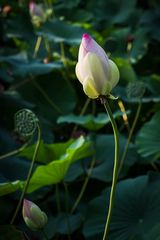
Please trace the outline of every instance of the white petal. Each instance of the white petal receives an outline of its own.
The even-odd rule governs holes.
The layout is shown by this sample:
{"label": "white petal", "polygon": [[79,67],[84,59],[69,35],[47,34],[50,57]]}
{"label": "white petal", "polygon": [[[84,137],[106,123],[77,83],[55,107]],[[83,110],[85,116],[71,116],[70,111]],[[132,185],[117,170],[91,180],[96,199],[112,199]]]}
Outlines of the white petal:
{"label": "white petal", "polygon": [[103,66],[100,60],[95,53],[88,53],[84,59],[82,63],[82,76],[84,79],[88,76],[92,78],[94,82],[95,87],[100,96],[101,93],[102,94],[105,83],[107,81],[107,77],[104,71]]}
{"label": "white petal", "polygon": [[95,87],[94,82],[92,78],[88,76],[89,77],[86,77],[83,83],[83,89],[85,93],[88,97],[93,99],[98,98],[99,95]]}
{"label": "white petal", "polygon": [[119,71],[117,65],[111,60],[109,60],[109,69],[110,67],[109,81],[111,84],[112,88],[114,88],[117,84],[119,80],[120,74],[119,76]]}
{"label": "white petal", "polygon": [[106,70],[106,74],[108,74],[107,71],[109,63],[108,61],[108,57],[102,47],[93,39],[87,34],[83,34],[82,41],[80,49],[83,49],[83,52],[82,50],[78,53],[80,53],[79,59],[82,59],[87,53],[92,52],[90,53],[95,53],[101,60],[103,64],[104,70],[105,72]]}
{"label": "white petal", "polygon": [[79,62],[81,62],[83,60],[87,53],[86,49],[84,48],[82,43],[81,43],[79,48],[78,61]]}
{"label": "white petal", "polygon": [[75,70],[76,74],[77,77],[80,82],[83,83],[83,80],[81,72],[80,64],[78,63],[77,62]]}

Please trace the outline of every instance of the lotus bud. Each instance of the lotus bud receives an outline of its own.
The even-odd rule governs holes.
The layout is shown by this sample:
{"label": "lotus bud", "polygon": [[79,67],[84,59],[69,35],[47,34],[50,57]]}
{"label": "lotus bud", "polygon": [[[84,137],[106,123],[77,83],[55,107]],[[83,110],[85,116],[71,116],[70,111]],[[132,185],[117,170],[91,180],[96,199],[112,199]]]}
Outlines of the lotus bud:
{"label": "lotus bud", "polygon": [[32,21],[34,25],[38,26],[42,25],[40,24],[46,21],[46,16],[45,11],[43,7],[43,5],[39,4],[37,4],[33,1],[32,0],[29,4],[29,11],[32,18]]}
{"label": "lotus bud", "polygon": [[23,218],[27,226],[32,230],[38,230],[43,228],[46,224],[48,219],[46,214],[42,211],[41,210],[37,205],[32,202],[28,200],[24,199],[22,212],[23,216]]}
{"label": "lotus bud", "polygon": [[35,2],[30,2],[29,5],[29,10],[31,15],[33,15],[41,17],[43,16],[43,9],[41,5],[39,4],[33,3]]}
{"label": "lotus bud", "polygon": [[108,59],[108,57],[105,52],[98,44],[98,43],[87,34],[83,34],[82,40],[80,45],[78,58],[78,62],[76,66],[76,76],[83,86],[84,91],[87,96],[93,99],[97,98],[102,95],[105,96],[105,95],[109,95],[112,90],[117,84],[119,80],[119,71],[116,65],[112,60]]}

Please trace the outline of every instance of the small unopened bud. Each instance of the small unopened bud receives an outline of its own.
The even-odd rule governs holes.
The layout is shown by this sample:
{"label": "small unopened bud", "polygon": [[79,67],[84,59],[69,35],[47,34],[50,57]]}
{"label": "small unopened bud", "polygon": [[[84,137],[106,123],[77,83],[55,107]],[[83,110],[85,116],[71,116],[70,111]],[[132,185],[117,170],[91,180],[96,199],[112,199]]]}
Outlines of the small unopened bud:
{"label": "small unopened bud", "polygon": [[39,27],[40,25],[46,21],[46,15],[45,10],[43,6],[44,5],[38,4],[37,4],[33,1],[32,0],[29,4],[29,11],[31,16],[32,22],[35,26]]}
{"label": "small unopened bud", "polygon": [[46,224],[48,220],[47,215],[42,211],[41,210],[36,204],[28,200],[24,199],[23,206],[22,215],[23,213],[23,218],[27,226],[32,230],[38,230],[43,228]]}
{"label": "small unopened bud", "polygon": [[29,5],[29,10],[31,15],[40,16],[38,17],[43,17],[43,9],[41,5],[39,4],[33,3],[35,2],[30,2]]}

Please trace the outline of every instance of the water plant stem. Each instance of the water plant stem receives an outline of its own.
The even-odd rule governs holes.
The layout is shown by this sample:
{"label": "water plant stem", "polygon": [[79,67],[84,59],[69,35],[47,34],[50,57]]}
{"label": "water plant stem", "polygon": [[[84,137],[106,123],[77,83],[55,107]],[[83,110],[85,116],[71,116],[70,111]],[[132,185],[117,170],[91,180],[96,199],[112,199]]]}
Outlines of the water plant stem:
{"label": "water plant stem", "polygon": [[42,36],[38,36],[36,42],[34,51],[33,56],[33,58],[36,58],[39,50],[40,48],[40,47],[42,40]]}
{"label": "water plant stem", "polygon": [[71,214],[74,212],[77,207],[83,196],[89,181],[94,165],[96,160],[95,155],[94,155],[91,162],[90,167],[88,171],[87,175],[85,179],[80,192],[71,210]]}
{"label": "water plant stem", "polygon": [[125,159],[127,154],[129,145],[134,131],[135,127],[137,123],[138,117],[139,117],[142,105],[141,101],[138,105],[137,111],[136,112],[135,117],[134,119],[130,130],[129,133],[126,144],[125,143],[125,147],[120,161],[119,167],[118,174],[119,175],[123,165]]}
{"label": "water plant stem", "polygon": [[8,153],[4,154],[0,156],[0,160],[6,158],[10,157],[19,153],[25,149],[29,143],[28,141],[27,143],[26,143],[21,147],[18,149],[12,151]]}
{"label": "water plant stem", "polygon": [[20,208],[24,197],[27,191],[29,184],[33,168],[35,161],[37,157],[38,151],[40,146],[41,134],[41,130],[39,126],[39,124],[37,124],[38,134],[37,141],[34,152],[31,164],[28,172],[26,181],[25,181],[24,185],[19,201],[13,216],[11,220],[10,224],[13,224],[15,220]]}
{"label": "water plant stem", "polygon": [[108,113],[112,126],[114,134],[115,148],[115,154],[114,165],[112,181],[111,191],[110,193],[109,206],[108,213],[106,221],[105,228],[103,236],[103,240],[107,240],[111,219],[112,212],[114,200],[116,187],[117,180],[118,176],[119,154],[119,135],[117,126],[115,121],[111,110],[107,99],[104,99],[102,96],[101,101],[103,104],[107,113]]}

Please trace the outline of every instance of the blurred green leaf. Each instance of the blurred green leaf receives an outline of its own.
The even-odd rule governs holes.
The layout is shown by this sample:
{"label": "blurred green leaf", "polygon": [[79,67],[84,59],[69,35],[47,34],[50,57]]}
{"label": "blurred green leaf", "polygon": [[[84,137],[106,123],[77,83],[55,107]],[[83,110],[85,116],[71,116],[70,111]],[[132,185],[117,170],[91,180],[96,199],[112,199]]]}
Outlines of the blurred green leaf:
{"label": "blurred green leaf", "polygon": [[95,22],[96,21],[105,20],[105,22],[107,25],[116,24],[121,24],[130,20],[131,16],[134,12],[135,4],[136,6],[136,1],[134,0],[128,1],[122,0],[120,5],[116,0],[110,0],[106,1],[102,0],[97,1],[95,0],[89,0],[91,1],[87,1],[87,9],[92,9],[94,16],[96,16]]}
{"label": "blurred green leaf", "polygon": [[6,56],[2,56],[0,57],[0,61],[7,63],[9,63],[12,70],[12,74],[17,77],[17,76],[20,77],[34,76],[46,74],[51,72],[55,70],[55,69],[59,69],[62,68],[62,64],[60,62],[56,62],[50,63],[45,64],[39,61],[35,60],[29,61],[29,60],[25,52],[22,52],[16,55]]}
{"label": "blurred green leaf", "polygon": [[[41,141],[37,157],[36,161],[42,163],[48,163],[52,161],[60,158],[65,152],[70,145],[72,142],[73,144],[73,139],[71,139],[64,143],[46,144],[45,145],[41,139]],[[21,152],[18,155],[26,158],[32,160],[36,144],[32,144],[31,146],[27,147]]]}
{"label": "blurred green leaf", "polygon": [[[91,114],[84,116],[79,116],[72,114],[64,116],[59,117],[57,121],[57,123],[73,123],[81,126],[91,131],[97,131],[103,127],[108,123],[110,122],[109,117],[104,113],[100,113],[95,117]],[[123,114],[119,111],[118,111],[114,113],[114,117],[117,118]]]}
{"label": "blurred green leaf", "polygon": [[44,166],[41,166],[37,167],[31,178],[30,183],[28,190],[28,192],[32,192],[41,187],[61,182],[64,178],[70,166],[73,162],[85,157],[89,156],[91,154],[90,143],[85,141],[84,137],[80,137],[80,138],[74,141],[66,150],[65,154],[63,154],[59,160],[55,160],[48,164]]}
{"label": "blurred green leaf", "polygon": [[17,13],[16,11],[14,15],[13,13],[10,18],[8,18],[6,22],[7,22],[6,27],[6,34],[8,38],[17,38],[22,39],[28,43],[35,37],[33,27],[31,21],[31,19],[29,13],[26,8],[22,7],[16,6]]}
{"label": "blurred green leaf", "polygon": [[[136,236],[145,237],[146,231],[150,232],[155,225],[159,222],[160,216],[160,207],[159,203],[160,199],[160,191],[159,178],[153,180],[148,176],[143,176],[133,179],[129,179],[121,181],[117,186],[116,195],[111,223],[110,229],[109,240],[122,240],[137,239]],[[84,235],[88,238],[97,234],[102,235],[104,227],[106,217],[106,213],[105,209],[107,209],[109,198],[109,188],[106,192],[105,190],[101,195],[90,202],[88,207],[83,230]],[[151,240],[155,240],[154,237],[149,239]]]}
{"label": "blurred green leaf", "polygon": [[31,77],[29,81],[24,81],[22,85],[17,83],[17,90],[21,97],[26,101],[35,105],[37,115],[44,119],[51,124],[53,124],[53,123],[59,115],[66,114],[72,111],[75,106],[76,102],[76,96],[75,91],[71,84],[68,80],[65,80],[60,73],[56,72],[45,75],[45,78],[42,76],[37,79],[32,79]]}
{"label": "blurred green leaf", "polygon": [[72,214],[67,214],[62,212],[57,216],[53,216],[49,217],[49,220],[47,226],[45,228],[46,232],[47,230],[47,235],[51,238],[52,238],[57,234],[55,233],[59,233],[63,235],[67,235],[68,233],[68,224],[70,224],[70,233],[72,233],[76,231],[79,228],[82,221],[81,215],[78,213],[70,215]]}
{"label": "blurred green leaf", "polygon": [[148,33],[146,30],[142,29],[138,29],[134,34],[133,32],[133,38],[134,38],[133,40],[131,49],[129,53],[129,57],[132,63],[135,63],[141,59],[142,59],[142,57],[146,54],[148,47],[149,42]]}
{"label": "blurred green leaf", "polygon": [[4,183],[0,183],[0,196],[2,196],[8,194],[12,192],[14,192],[22,187],[22,185],[21,181],[17,180],[18,181]]}
{"label": "blurred green leaf", "polygon": [[70,45],[75,44],[79,44],[81,40],[82,36],[84,32],[85,31],[81,28],[77,26],[75,26],[71,23],[69,24],[63,21],[54,20],[50,20],[44,25],[42,29],[45,33],[49,41],[54,41],[52,42],[59,43],[64,42],[70,44]]}
{"label": "blurred green leaf", "polygon": [[59,62],[49,63],[45,64],[40,62],[34,62],[30,63],[21,63],[17,65],[17,70],[15,65],[14,67],[14,72],[13,72],[15,76],[19,76],[24,77],[28,75],[30,76],[34,76],[39,75],[46,74],[55,70],[56,69],[57,69],[61,68],[61,64]]}
{"label": "blurred green leaf", "polygon": [[128,44],[127,40],[129,35],[130,35],[130,31],[131,31],[129,27],[125,27],[127,28],[119,29],[115,29],[117,28],[112,29],[112,30],[109,36],[106,41],[105,46],[106,52],[110,52],[112,56],[116,58],[117,57],[121,58],[128,57],[127,48],[127,44]]}
{"label": "blurred green leaf", "polygon": [[114,58],[114,60],[118,67],[120,72],[120,79],[124,85],[124,83],[127,83],[131,81],[136,81],[137,79],[136,73],[135,72],[132,66],[129,62],[128,60],[121,58]]}
{"label": "blurred green leaf", "polygon": [[[156,4],[158,5],[153,8],[149,9],[143,12],[143,13],[140,20],[140,25],[145,29],[150,32],[151,36],[155,39],[160,40],[159,24],[160,16],[160,6],[159,4]],[[156,2],[158,3],[158,1]]]}
{"label": "blurred green leaf", "polygon": [[[107,134],[107,135],[102,134],[98,134],[96,140],[96,165],[92,171],[92,173],[91,177],[102,181],[108,182],[112,180],[113,171],[114,157],[114,150],[115,152],[114,145],[114,136],[112,135]],[[137,161],[137,155],[133,144],[131,143],[129,148],[128,153],[125,160],[124,165],[125,172],[122,171],[122,172],[123,177],[126,173],[126,170],[131,166]],[[125,147],[126,141],[126,139],[122,136],[120,136],[120,156],[122,156],[123,151]]]}
{"label": "blurred green leaf", "polygon": [[159,126],[160,118],[160,112],[157,112],[152,118],[149,122],[145,123],[141,129],[137,137],[136,142],[137,148],[139,153],[144,157],[146,157],[156,155],[160,155],[160,124]]}
{"label": "blurred green leaf", "polygon": [[144,81],[146,82],[146,86],[148,89],[153,95],[153,96],[158,97],[160,97],[160,75],[154,74],[153,75],[146,77],[145,77]]}

